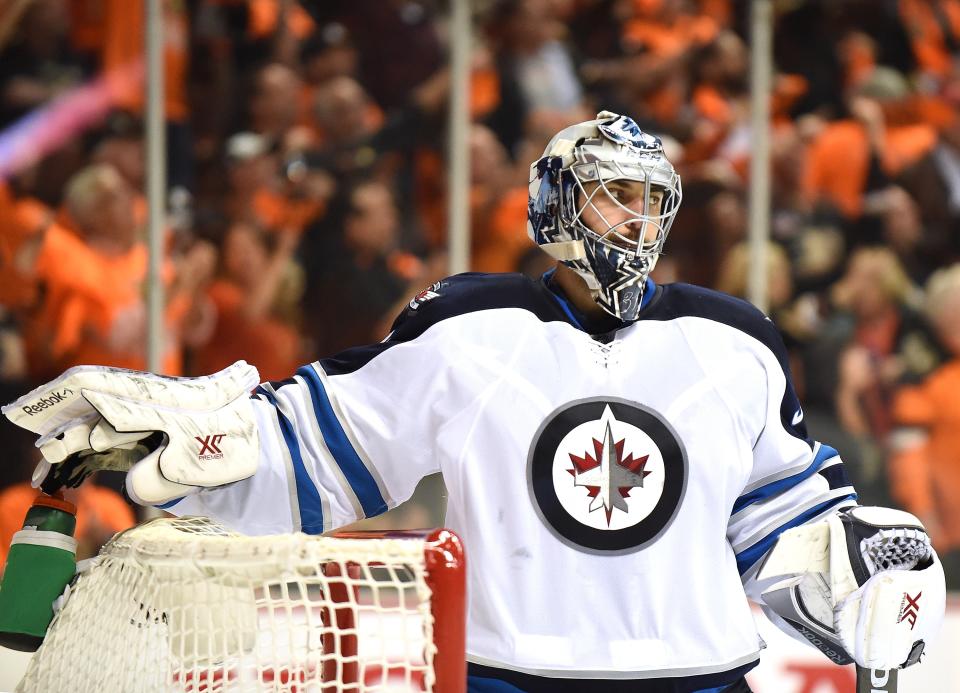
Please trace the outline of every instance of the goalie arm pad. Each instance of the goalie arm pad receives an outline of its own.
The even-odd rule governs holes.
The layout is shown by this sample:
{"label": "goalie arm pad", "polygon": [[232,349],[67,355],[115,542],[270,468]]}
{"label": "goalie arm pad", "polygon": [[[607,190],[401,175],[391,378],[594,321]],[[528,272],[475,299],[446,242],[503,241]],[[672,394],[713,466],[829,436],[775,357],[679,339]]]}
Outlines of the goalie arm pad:
{"label": "goalie arm pad", "polygon": [[792,635],[798,633],[838,664],[852,663],[872,669],[903,668],[917,662],[926,644],[938,631],[946,608],[943,569],[920,522],[911,514],[894,509],[874,507],[855,507],[831,515],[827,520],[786,531],[765,558],[756,577],[762,585],[765,610],[774,615],[773,621]]}

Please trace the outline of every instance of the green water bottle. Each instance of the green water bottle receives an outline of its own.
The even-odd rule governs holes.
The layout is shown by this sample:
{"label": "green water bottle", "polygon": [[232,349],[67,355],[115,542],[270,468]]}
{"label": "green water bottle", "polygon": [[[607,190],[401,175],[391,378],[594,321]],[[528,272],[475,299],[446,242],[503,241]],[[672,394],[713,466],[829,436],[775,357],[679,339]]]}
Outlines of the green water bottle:
{"label": "green water bottle", "polygon": [[24,520],[23,528],[14,535],[0,586],[0,646],[19,651],[32,652],[39,648],[53,616],[52,604],[75,575],[77,542],[73,535],[76,524],[76,507],[59,494],[51,495],[41,492],[34,501]]}

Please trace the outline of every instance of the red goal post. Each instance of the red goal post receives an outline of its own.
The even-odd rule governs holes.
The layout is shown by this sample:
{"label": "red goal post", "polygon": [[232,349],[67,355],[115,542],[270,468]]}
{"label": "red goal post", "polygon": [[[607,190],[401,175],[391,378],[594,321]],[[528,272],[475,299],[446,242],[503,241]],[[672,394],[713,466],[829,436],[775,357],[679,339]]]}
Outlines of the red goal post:
{"label": "red goal post", "polygon": [[222,693],[237,691],[334,692],[421,691],[463,693],[466,689],[465,632],[465,557],[460,539],[451,530],[351,532],[319,537],[298,534],[251,537],[239,535],[206,518],[157,519],[117,535],[104,547],[96,564],[81,573],[30,665],[18,691],[87,691],[120,690]]}
{"label": "red goal post", "polygon": [[464,551],[461,538],[449,529],[441,528],[432,530],[408,530],[337,532],[331,536],[338,539],[353,539],[370,540],[377,539],[414,540],[423,541],[424,548],[423,553],[427,584],[431,591],[430,608],[433,624],[432,640],[436,649],[433,669],[438,693],[465,693],[467,672],[465,651],[466,643],[466,568]]}

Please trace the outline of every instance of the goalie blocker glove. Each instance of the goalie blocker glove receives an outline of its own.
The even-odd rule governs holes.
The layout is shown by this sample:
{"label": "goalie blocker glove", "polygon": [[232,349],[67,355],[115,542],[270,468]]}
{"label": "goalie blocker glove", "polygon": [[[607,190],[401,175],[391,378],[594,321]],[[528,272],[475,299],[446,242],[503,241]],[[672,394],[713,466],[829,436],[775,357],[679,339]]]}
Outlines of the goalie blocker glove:
{"label": "goalie blocker glove", "polygon": [[767,609],[823,652],[837,664],[855,663],[868,669],[895,669],[909,666],[919,661],[926,642],[938,633],[945,611],[945,584],[942,566],[919,519],[908,513],[890,508],[860,506],[838,512],[822,522],[787,530],[768,554],[757,576],[762,581],[775,581],[762,595]]}
{"label": "goalie blocker glove", "polygon": [[213,375],[194,378],[172,378],[137,371],[91,366],[79,366],[3,408],[3,413],[15,424],[41,435],[37,443],[45,458],[34,474],[34,484],[47,489],[64,485],[76,486],[94,470],[109,469],[128,472],[126,482],[128,494],[137,503],[159,505],[209,487],[231,483],[254,475],[259,460],[259,435],[248,393],[260,381],[256,368],[241,361]]}

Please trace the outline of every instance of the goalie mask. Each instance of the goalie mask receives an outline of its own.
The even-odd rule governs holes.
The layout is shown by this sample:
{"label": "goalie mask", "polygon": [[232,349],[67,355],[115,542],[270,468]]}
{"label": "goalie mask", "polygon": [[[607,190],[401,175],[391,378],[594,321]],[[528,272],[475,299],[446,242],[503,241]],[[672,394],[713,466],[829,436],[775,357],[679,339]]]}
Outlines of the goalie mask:
{"label": "goalie mask", "polygon": [[656,263],[676,214],[682,197],[680,178],[664,154],[661,139],[642,131],[631,118],[604,111],[598,114],[597,119],[570,126],[553,137],[540,159],[531,165],[528,205],[528,235],[546,252],[575,271],[584,279],[599,305],[609,313],[625,321],[635,321],[639,312],[646,280]]}

